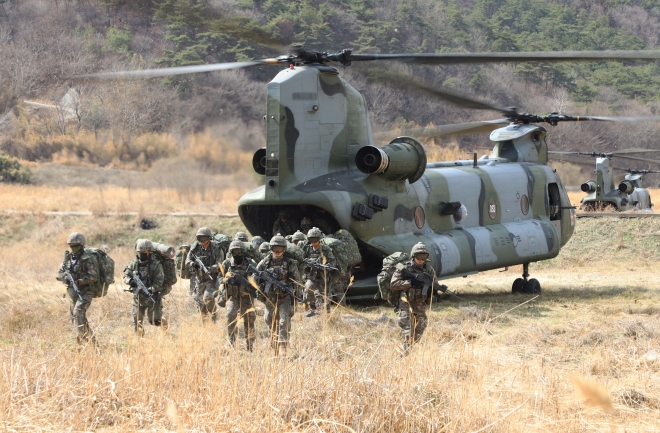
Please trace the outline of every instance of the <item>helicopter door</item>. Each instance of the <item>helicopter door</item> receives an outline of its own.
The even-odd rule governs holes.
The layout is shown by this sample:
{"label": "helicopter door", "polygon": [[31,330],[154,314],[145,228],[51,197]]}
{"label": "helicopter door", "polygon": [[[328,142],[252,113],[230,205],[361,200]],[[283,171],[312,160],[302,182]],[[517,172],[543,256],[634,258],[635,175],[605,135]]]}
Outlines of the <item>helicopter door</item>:
{"label": "helicopter door", "polygon": [[557,234],[561,234],[561,219],[562,215],[561,208],[561,197],[557,183],[548,183],[548,204],[549,218],[551,222],[557,230]]}

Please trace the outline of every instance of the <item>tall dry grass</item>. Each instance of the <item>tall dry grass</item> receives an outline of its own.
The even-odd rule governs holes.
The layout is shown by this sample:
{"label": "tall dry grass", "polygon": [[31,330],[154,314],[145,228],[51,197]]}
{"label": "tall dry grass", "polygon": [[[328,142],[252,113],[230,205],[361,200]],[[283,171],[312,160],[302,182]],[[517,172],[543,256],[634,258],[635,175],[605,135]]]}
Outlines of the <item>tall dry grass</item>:
{"label": "tall dry grass", "polygon": [[[203,219],[190,224],[176,219],[162,219],[160,231],[137,231],[122,218],[51,218],[38,215],[27,219],[2,218],[0,255],[0,423],[8,431],[365,431],[527,432],[534,431],[653,431],[660,416],[660,358],[654,353],[660,345],[660,296],[654,288],[660,274],[655,267],[641,267],[635,258],[614,261],[603,251],[596,268],[564,264],[542,268],[532,265],[531,274],[542,282],[544,294],[537,298],[509,293],[511,282],[523,272],[516,267],[447,282],[468,302],[442,302],[431,307],[429,329],[406,359],[399,354],[400,332],[391,308],[365,305],[334,309],[330,316],[306,319],[300,310],[294,317],[289,357],[275,357],[268,344],[266,325],[257,317],[258,344],[254,353],[227,350],[223,314],[217,324],[204,326],[186,298],[187,284],[177,285],[164,306],[173,326],[166,334],[148,325],[145,339],[136,339],[131,330],[130,296],[114,285],[108,296],[94,302],[88,315],[99,340],[99,352],[90,347],[78,350],[73,342],[63,286],[54,280],[66,234],[74,228],[86,231],[93,243],[107,238],[119,272],[133,255],[128,239],[158,234],[174,243],[200,223],[225,231],[227,227]],[[605,411],[583,399],[604,392],[611,397],[613,411]],[[591,243],[588,225],[579,224],[573,242]],[[612,279],[612,269],[619,269],[620,278]],[[576,395],[575,376],[581,386]]]}

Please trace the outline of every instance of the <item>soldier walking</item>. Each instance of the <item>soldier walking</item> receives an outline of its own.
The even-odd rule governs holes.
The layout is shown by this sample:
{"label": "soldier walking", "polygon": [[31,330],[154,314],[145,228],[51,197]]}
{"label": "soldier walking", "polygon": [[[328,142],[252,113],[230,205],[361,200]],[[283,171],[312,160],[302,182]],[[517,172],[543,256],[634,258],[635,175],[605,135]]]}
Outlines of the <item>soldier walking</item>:
{"label": "soldier walking", "polygon": [[[152,256],[153,246],[152,241],[145,239],[138,239],[136,243],[136,256],[125,269],[123,281],[131,287],[134,294],[132,310],[134,330],[141,338],[144,334],[143,322],[145,315],[151,325],[167,328],[167,320],[163,319],[162,302],[162,293],[165,276],[162,264]],[[138,279],[147,290],[148,294],[139,288]]]}
{"label": "soldier walking", "polygon": [[70,307],[70,315],[76,335],[76,340],[78,344],[85,342],[95,342],[95,338],[87,320],[86,314],[94,296],[92,292],[93,286],[98,283],[98,274],[99,264],[95,256],[85,250],[86,239],[82,233],[74,232],[69,235],[67,242],[71,250],[66,252],[64,259],[56,278],[67,285],[68,294],[71,300]]}
{"label": "soldier walking", "polygon": [[219,285],[218,279],[219,269],[217,263],[225,259],[219,243],[213,240],[211,230],[205,227],[201,227],[197,232],[196,237],[197,241],[192,246],[186,258],[186,265],[191,271],[192,276],[191,281],[191,287],[194,287],[193,298],[202,316],[202,321],[207,322],[209,318],[215,323],[217,319],[214,294],[218,289]]}
{"label": "soldier walking", "polygon": [[[269,329],[272,346],[276,349],[276,353],[285,352],[289,341],[289,334],[293,312],[293,299],[291,295],[282,291],[276,287],[271,287],[264,300],[266,307],[265,322]],[[299,281],[300,277],[296,261],[284,256],[288,244],[283,236],[278,235],[271,238],[270,245],[270,251],[257,267],[259,271],[267,270],[279,280],[291,286],[290,280]]]}
{"label": "soldier walking", "polygon": [[247,280],[248,276],[247,269],[251,265],[256,267],[256,263],[245,255],[245,244],[240,241],[232,241],[229,247],[230,255],[221,265],[225,270],[225,276],[222,281],[222,299],[218,302],[221,306],[226,302],[226,318],[229,342],[234,349],[237,336],[237,323],[242,317],[246,340],[246,347],[249,352],[253,350],[256,337],[255,328],[256,312],[254,308],[254,298],[257,292],[253,287],[240,280],[237,276]]}
{"label": "soldier walking", "polygon": [[[404,354],[408,354],[412,345],[420,339],[428,323],[426,312],[428,308],[428,294],[423,293],[424,282],[403,274],[405,269],[413,274],[426,273],[435,276],[435,271],[430,264],[428,247],[420,242],[413,246],[411,253],[411,259],[407,262],[398,264],[391,280],[391,290],[400,293],[398,308],[399,314],[398,324],[402,329]],[[430,288],[432,294],[435,287]],[[434,281],[434,285],[438,283]]]}
{"label": "soldier walking", "polygon": [[310,311],[305,315],[309,317],[315,316],[317,308],[323,310],[324,304],[327,310],[331,307],[327,299],[333,296],[332,290],[334,279],[333,272],[329,270],[318,269],[312,266],[304,264],[306,260],[330,267],[336,267],[336,259],[330,247],[321,243],[321,238],[324,236],[320,229],[313,227],[307,234],[308,243],[304,244],[302,248],[302,265],[305,275],[305,298],[310,307]]}

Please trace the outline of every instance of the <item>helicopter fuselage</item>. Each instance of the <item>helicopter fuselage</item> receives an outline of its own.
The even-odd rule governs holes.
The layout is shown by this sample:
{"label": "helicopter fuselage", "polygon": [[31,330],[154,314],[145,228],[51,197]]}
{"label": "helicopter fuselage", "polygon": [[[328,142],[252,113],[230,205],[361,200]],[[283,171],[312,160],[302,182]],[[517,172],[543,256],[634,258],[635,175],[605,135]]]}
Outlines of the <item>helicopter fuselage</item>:
{"label": "helicopter fuselage", "polygon": [[430,258],[440,278],[463,276],[483,271],[554,258],[573,233],[575,216],[559,176],[547,164],[547,146],[544,139],[545,129],[529,125],[520,125],[503,128],[491,156],[473,161],[427,162],[423,147],[413,138],[401,137],[380,148],[374,147],[366,103],[359,93],[338,76],[335,68],[303,66],[291,68],[281,72],[268,86],[267,127],[267,146],[255,154],[254,167],[265,179],[265,184],[243,196],[239,202],[239,215],[251,234],[269,238],[279,209],[299,210],[299,216],[312,209],[325,211],[324,216],[333,228],[349,230],[359,243],[365,263],[363,276],[371,278],[369,283],[361,284],[359,273],[348,295],[352,297],[373,297],[375,277],[382,265],[382,258],[397,251],[409,252],[415,243],[424,242],[432,252]]}

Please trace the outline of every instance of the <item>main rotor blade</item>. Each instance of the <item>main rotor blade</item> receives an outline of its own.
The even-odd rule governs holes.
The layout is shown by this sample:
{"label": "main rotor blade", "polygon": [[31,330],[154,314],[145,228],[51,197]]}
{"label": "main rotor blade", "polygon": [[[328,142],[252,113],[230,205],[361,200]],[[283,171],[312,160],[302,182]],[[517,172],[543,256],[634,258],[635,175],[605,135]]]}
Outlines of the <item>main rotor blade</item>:
{"label": "main rotor blade", "polygon": [[660,50],[638,50],[634,51],[594,51],[532,52],[508,52],[486,53],[465,53],[415,54],[411,53],[405,54],[352,54],[347,58],[352,61],[392,60],[418,64],[428,64],[432,65],[449,64],[476,63],[517,62],[552,61],[627,60],[655,60],[660,59]]}
{"label": "main rotor blade", "polygon": [[101,73],[80,75],[73,77],[77,79],[98,79],[102,80],[109,79],[152,78],[186,74],[245,68],[258,65],[269,65],[278,64],[277,59],[264,59],[262,60],[243,62],[236,62],[222,63],[176,67],[128,71],[106,72]]}
{"label": "main rotor blade", "polygon": [[629,149],[624,149],[618,150],[611,152],[614,154],[626,154],[639,153],[656,152],[660,152],[660,150],[656,149],[651,149],[635,148],[631,148]]}
{"label": "main rotor blade", "polygon": [[451,124],[429,127],[402,129],[404,130],[394,130],[379,132],[373,134],[374,139],[381,140],[385,140],[389,138],[393,138],[404,135],[416,138],[432,138],[451,135],[472,134],[487,132],[491,132],[496,129],[500,128],[502,124],[509,124],[508,119],[500,119],[496,120],[471,122],[456,124]]}

